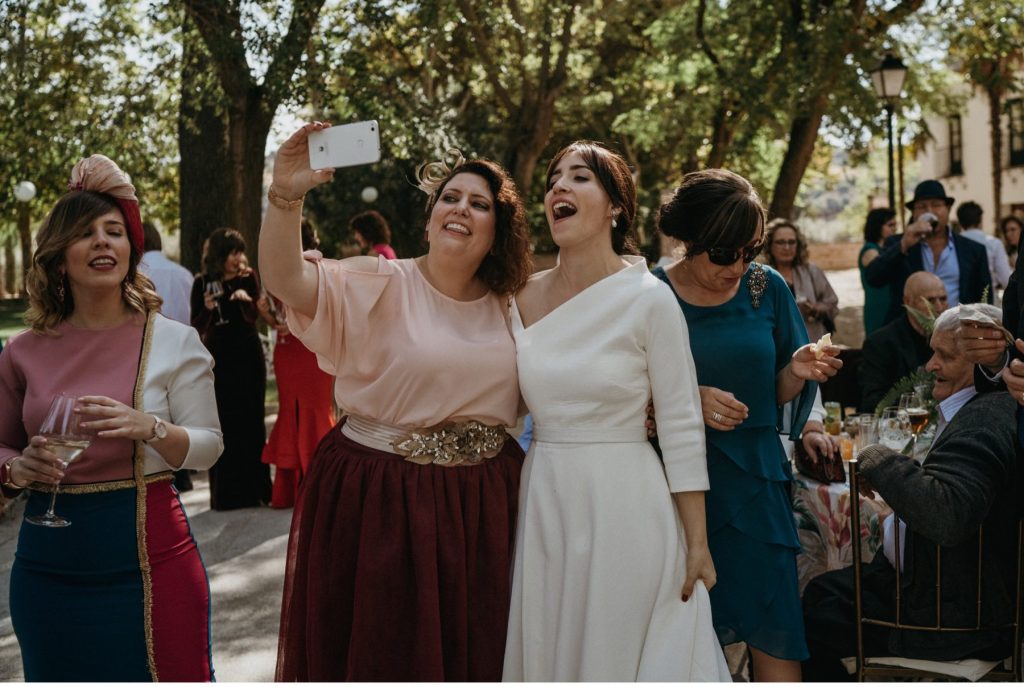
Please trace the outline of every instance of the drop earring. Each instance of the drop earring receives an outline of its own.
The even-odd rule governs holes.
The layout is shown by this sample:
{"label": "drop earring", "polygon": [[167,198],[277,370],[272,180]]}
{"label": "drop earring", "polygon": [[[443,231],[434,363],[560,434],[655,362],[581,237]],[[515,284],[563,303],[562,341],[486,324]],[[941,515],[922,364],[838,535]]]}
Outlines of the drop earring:
{"label": "drop earring", "polygon": [[618,228],[617,227],[617,218],[615,217],[613,217],[611,221],[611,227],[614,229]]}

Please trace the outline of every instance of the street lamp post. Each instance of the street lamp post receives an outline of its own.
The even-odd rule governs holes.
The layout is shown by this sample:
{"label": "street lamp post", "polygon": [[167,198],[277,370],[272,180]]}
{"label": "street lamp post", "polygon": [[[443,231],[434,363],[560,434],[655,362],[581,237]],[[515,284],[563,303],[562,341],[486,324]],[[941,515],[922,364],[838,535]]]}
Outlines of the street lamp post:
{"label": "street lamp post", "polygon": [[894,147],[893,119],[896,101],[901,97],[903,87],[907,72],[907,68],[901,60],[891,52],[887,52],[878,66],[870,72],[875,92],[883,100],[887,119],[888,139],[888,184],[889,206],[891,210],[896,208],[895,196]]}
{"label": "street lamp post", "polygon": [[[24,276],[31,263],[31,234],[30,211],[30,201],[36,196],[36,187],[31,181],[21,181],[15,186],[14,193],[15,198],[20,204],[18,220],[18,230],[21,243],[22,265],[21,294],[25,296]],[[8,266],[13,272],[13,264]]]}

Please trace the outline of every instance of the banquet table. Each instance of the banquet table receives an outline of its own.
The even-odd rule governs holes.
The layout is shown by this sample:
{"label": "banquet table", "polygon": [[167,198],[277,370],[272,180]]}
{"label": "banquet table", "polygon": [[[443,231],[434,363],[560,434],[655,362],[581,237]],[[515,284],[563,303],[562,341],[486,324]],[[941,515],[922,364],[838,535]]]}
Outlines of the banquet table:
{"label": "banquet table", "polygon": [[[801,593],[811,579],[825,572],[846,567],[852,564],[850,489],[848,483],[822,484],[798,472],[794,472],[792,500],[793,512],[802,549],[797,558],[799,580]],[[891,510],[877,494],[873,500],[860,495],[860,523],[857,529],[862,541],[862,557],[865,563],[871,561],[882,542],[882,523]]]}

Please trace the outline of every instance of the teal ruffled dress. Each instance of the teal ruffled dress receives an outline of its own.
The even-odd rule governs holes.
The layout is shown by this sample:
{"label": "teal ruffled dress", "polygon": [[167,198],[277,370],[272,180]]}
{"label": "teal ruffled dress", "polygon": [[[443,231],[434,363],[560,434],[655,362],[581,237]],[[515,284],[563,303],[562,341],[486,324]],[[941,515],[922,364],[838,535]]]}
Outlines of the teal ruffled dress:
{"label": "teal ruffled dress", "polygon": [[868,284],[865,275],[866,269],[861,263],[864,253],[870,250],[881,252],[883,247],[873,242],[865,242],[858,254],[858,264],[860,279],[865,296],[863,315],[864,330],[865,338],[885,324],[885,320],[890,304],[890,289],[888,285],[881,287],[875,287]]}
{"label": "teal ruffled dress", "polygon": [[[710,593],[715,628],[722,645],[742,642],[780,659],[803,660],[808,657],[803,625],[796,562],[800,546],[792,512],[789,489],[792,472],[780,438],[783,408],[776,404],[776,374],[788,364],[794,351],[808,342],[806,331],[792,294],[781,275],[769,267],[754,263],[748,268],[736,296],[719,306],[694,306],[677,297],[687,323],[699,384],[730,391],[749,408],[749,417],[737,428],[726,433],[706,427],[710,489],[706,497],[709,544],[719,580]],[[797,437],[810,411],[818,384],[808,382],[793,403],[793,438]],[[658,267],[653,274],[671,285],[665,272]]]}

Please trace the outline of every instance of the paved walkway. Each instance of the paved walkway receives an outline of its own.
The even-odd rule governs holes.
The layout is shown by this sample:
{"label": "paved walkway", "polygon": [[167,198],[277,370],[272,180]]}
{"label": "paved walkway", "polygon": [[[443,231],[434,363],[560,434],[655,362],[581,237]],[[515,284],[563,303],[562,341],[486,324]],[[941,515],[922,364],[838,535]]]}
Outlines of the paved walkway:
{"label": "paved walkway", "polygon": [[[292,510],[253,508],[218,513],[209,509],[209,493],[205,473],[194,476],[196,489],[181,495],[209,574],[213,603],[213,639],[215,676],[219,682],[264,682],[273,680],[286,547]],[[0,681],[23,681],[19,648],[11,626],[9,611],[9,580],[21,518],[22,505],[19,501],[0,523]]]}

